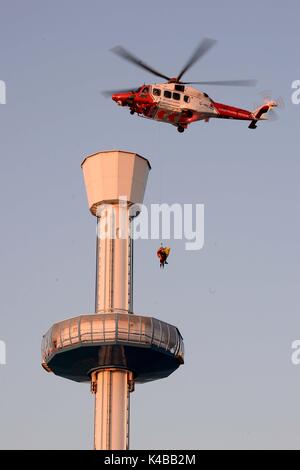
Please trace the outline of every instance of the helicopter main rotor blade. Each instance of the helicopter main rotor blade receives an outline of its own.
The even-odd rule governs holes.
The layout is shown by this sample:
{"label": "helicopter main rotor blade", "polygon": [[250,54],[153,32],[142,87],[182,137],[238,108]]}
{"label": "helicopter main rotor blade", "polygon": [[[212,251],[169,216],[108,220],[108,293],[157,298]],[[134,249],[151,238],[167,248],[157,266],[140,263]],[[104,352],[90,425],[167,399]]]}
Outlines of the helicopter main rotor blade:
{"label": "helicopter main rotor blade", "polygon": [[111,49],[111,51],[115,53],[115,54],[128,61],[139,67],[144,69],[157,76],[169,81],[170,79],[171,78],[161,73],[152,67],[148,65],[130,52],[121,46],[117,46]]}
{"label": "helicopter main rotor blade", "polygon": [[250,79],[252,80],[235,80],[215,81],[207,81],[187,82],[182,82],[180,83],[187,84],[192,84],[207,85],[228,86],[247,86],[249,87],[256,86],[258,80],[254,80]]}
{"label": "helicopter main rotor blade", "polygon": [[107,97],[109,97],[114,94],[123,93],[128,93],[132,92],[132,93],[136,92],[133,90],[137,90],[137,87],[135,88],[122,89],[108,90],[102,91],[101,94]]}
{"label": "helicopter main rotor blade", "polygon": [[206,38],[204,38],[197,47],[194,52],[177,77],[177,81],[180,81],[181,77],[185,74],[187,70],[191,68],[194,64],[196,62],[208,52],[217,42],[217,41],[212,39]]}

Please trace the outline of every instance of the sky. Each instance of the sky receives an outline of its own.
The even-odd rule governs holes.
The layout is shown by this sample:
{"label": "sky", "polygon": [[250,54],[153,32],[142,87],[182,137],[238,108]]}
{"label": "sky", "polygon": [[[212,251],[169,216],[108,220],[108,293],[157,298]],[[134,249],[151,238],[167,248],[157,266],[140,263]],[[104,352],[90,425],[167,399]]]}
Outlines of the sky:
{"label": "sky", "polygon": [[[298,57],[300,4],[295,0],[282,2],[262,1],[138,1],[0,0],[0,79],[6,83],[6,104],[0,104],[0,176],[1,244],[0,281],[1,288],[0,339],[6,346],[6,365],[0,365],[0,449],[91,449],[93,445],[93,400],[88,384],[79,384],[48,374],[41,368],[40,339],[54,322],[94,311],[95,243],[95,221],[88,210],[80,163],[86,155],[102,150],[119,149],[137,152],[152,162],[144,203],[181,203],[205,204],[205,242],[202,251],[186,251],[184,240],[167,240],[171,248],[168,268],[160,272],[156,255],[160,240],[136,240],[134,271],[134,312],[152,316],[178,326],[185,342],[185,364],[167,379],[137,386],[131,397],[131,449],[300,449],[300,365],[293,365],[291,343],[300,337],[299,292],[300,259],[299,184],[299,137],[300,105],[292,104],[292,82],[300,78]],[[248,130],[247,123],[227,120],[194,123],[182,135],[172,126],[132,116],[101,94],[102,90],[137,86],[158,81],[154,76],[120,59],[109,51],[115,45],[122,45],[167,75],[175,76],[203,36],[216,39],[219,43],[185,75],[186,80],[258,79],[257,88],[202,87],[214,100],[253,110],[267,90],[284,104],[276,121],[260,123],[255,131]]]}

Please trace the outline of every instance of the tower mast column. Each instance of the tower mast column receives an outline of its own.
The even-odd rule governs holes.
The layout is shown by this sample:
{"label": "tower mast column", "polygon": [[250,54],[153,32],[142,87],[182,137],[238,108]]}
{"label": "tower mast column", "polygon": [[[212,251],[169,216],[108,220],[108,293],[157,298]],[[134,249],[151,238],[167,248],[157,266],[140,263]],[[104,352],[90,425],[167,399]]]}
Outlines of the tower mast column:
{"label": "tower mast column", "polygon": [[[122,199],[113,204],[103,204],[98,207],[96,212],[97,218],[97,247],[96,276],[96,314],[120,311],[128,314],[132,309],[131,276],[132,271],[131,260],[132,240],[130,236],[130,224],[129,205],[126,200]],[[109,369],[100,369],[92,374],[92,390],[95,394],[95,400],[94,449],[99,450],[126,450],[129,446],[129,437],[130,401],[129,388],[132,378],[131,372],[125,369],[113,368]]]}
{"label": "tower mast column", "polygon": [[103,204],[97,208],[97,247],[96,276],[96,292],[95,313],[107,313],[118,310],[128,313],[132,313],[133,308],[132,301],[132,245],[133,241],[130,235],[131,225],[130,209],[129,205],[126,201],[121,199],[118,203],[110,204]]}
{"label": "tower mast column", "polygon": [[94,446],[95,450],[127,450],[129,446],[129,408],[130,404],[129,391],[129,382],[130,372],[113,368],[114,369],[102,369],[96,372],[94,380],[96,381],[95,404],[94,439]]}

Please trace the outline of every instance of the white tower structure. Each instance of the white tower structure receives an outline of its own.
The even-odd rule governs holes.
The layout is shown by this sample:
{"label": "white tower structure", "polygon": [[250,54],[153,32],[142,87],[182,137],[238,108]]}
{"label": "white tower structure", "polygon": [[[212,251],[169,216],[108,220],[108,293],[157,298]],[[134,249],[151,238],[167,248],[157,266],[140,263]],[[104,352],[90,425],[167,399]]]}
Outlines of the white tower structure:
{"label": "white tower structure", "polygon": [[43,337],[42,351],[43,367],[48,371],[69,379],[81,382],[91,381],[91,389],[95,396],[94,449],[105,450],[124,450],[129,448],[129,393],[134,390],[134,383],[143,383],[168,376],[183,363],[183,340],[177,328],[154,318],[137,315],[133,315],[133,258],[132,221],[139,213],[144,194],[150,167],[148,160],[135,153],[120,151],[107,151],[97,153],[85,158],[82,167],[90,212],[97,217],[96,282],[95,314],[76,317],[54,324]]}
{"label": "white tower structure", "polygon": [[[133,242],[131,236],[131,223],[134,211],[133,205],[142,203],[149,171],[151,167],[147,160],[137,155],[118,151],[116,152],[103,152],[88,157],[83,161],[82,167],[90,212],[97,217],[96,294],[96,302],[95,309],[96,313],[104,313],[117,311],[127,314],[133,310],[132,279],[132,260]],[[93,373],[93,381],[95,393],[95,449],[128,449],[129,433],[129,385],[132,380],[132,372],[125,369],[100,369]]]}

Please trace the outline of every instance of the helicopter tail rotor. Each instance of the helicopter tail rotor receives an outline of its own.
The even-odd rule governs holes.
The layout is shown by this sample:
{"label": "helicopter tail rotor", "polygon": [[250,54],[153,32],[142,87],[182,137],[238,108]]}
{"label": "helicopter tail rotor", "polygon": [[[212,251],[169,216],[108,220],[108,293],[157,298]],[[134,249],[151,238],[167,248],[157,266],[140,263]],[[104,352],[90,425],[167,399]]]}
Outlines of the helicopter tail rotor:
{"label": "helicopter tail rotor", "polygon": [[[268,90],[264,90],[259,93],[260,97],[262,98],[263,104],[262,106],[254,105],[256,109],[256,111],[263,107],[265,104],[265,106],[269,106],[267,113],[264,113],[261,119],[267,120],[270,121],[275,121],[279,119],[279,114],[275,111],[275,107],[281,110],[285,108],[285,104],[283,99],[284,98],[280,97],[274,100],[272,97],[272,92]],[[255,110],[254,113],[255,115]]]}
{"label": "helicopter tail rotor", "polygon": [[257,122],[261,120],[266,120],[273,121],[278,119],[278,116],[274,109],[275,108],[280,106],[280,103],[277,102],[266,98],[263,104],[257,108],[252,112],[253,118],[253,119],[248,127],[251,129],[256,129],[257,125]]}

